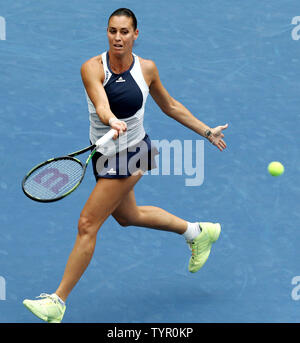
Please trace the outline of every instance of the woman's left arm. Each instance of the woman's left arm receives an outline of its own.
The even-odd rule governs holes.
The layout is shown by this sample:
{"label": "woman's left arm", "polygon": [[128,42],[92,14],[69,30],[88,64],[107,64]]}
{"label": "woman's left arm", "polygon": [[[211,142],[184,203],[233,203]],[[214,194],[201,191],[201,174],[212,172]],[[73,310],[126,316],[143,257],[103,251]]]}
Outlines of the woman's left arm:
{"label": "woman's left arm", "polygon": [[222,131],[228,127],[228,124],[211,128],[201,121],[194,116],[187,108],[178,101],[171,97],[167,91],[161,83],[157,67],[153,61],[148,61],[148,66],[147,70],[150,76],[151,72],[151,82],[149,88],[150,93],[152,97],[157,104],[163,112],[183,125],[194,131],[202,136],[206,138],[213,144],[221,151],[226,148],[226,144],[223,139],[224,135]]}

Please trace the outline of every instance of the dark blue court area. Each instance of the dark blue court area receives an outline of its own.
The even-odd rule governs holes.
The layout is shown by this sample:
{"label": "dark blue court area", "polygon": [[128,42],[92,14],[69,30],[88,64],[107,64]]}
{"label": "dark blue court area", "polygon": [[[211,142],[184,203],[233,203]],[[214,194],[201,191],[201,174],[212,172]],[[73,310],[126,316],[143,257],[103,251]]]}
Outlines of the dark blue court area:
{"label": "dark blue court area", "polygon": [[[95,254],[86,272],[69,297],[63,322],[132,323],[193,323],[300,322],[300,316],[300,215],[299,153],[300,119],[300,5],[298,0],[158,1],[114,1],[2,0],[0,6],[0,157],[0,323],[41,323],[22,304],[23,298],[33,299],[41,293],[53,293],[57,288],[76,237],[79,214],[95,183],[91,164],[81,186],[69,197],[55,203],[43,204],[28,199],[22,192],[21,182],[26,172],[36,164],[50,158],[75,151],[89,145],[89,115],[80,72],[82,63],[108,49],[106,30],[108,16],[118,7],[128,7],[136,13],[140,33],[134,51],[138,56],[155,61],[163,84],[173,97],[184,104],[194,115],[211,127],[228,123],[230,127],[224,132],[227,148],[224,152],[204,141],[204,180],[200,186],[186,186],[187,175],[145,175],[135,188],[137,204],[158,206],[189,221],[221,222],[222,232],[204,268],[194,274],[188,272],[189,249],[183,238],[176,234],[135,227],[122,227],[110,216],[99,232]],[[152,140],[203,140],[199,136],[165,115],[149,95],[145,113],[145,128]],[[281,161],[285,167],[285,173],[277,178],[268,174],[267,167],[270,161]]]}

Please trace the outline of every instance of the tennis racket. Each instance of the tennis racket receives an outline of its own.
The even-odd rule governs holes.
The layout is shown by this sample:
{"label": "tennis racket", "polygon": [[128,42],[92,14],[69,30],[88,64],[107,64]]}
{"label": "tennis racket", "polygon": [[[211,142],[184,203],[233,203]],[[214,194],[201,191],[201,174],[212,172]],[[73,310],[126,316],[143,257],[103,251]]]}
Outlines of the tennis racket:
{"label": "tennis racket", "polygon": [[[99,147],[103,146],[112,139],[117,130],[111,129],[93,145],[67,155],[67,156],[52,158],[44,162],[37,165],[27,173],[22,182],[22,189],[26,196],[33,200],[40,202],[53,202],[61,199],[72,193],[81,183],[84,177],[86,170],[88,164]],[[75,157],[88,151],[92,150],[90,154],[84,163]]]}

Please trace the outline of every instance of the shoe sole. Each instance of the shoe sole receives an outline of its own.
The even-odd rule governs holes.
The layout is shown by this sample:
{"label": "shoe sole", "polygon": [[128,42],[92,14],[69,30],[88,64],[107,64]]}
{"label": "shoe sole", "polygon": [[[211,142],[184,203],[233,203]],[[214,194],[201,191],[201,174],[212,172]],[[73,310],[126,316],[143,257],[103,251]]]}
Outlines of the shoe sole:
{"label": "shoe sole", "polygon": [[25,300],[24,299],[23,304],[31,313],[32,313],[38,318],[46,322],[51,323],[61,323],[61,320],[56,320],[58,319],[52,320],[48,320],[48,317],[45,316],[41,314],[37,314],[37,312],[34,312],[34,311],[30,304]]}
{"label": "shoe sole", "polygon": [[47,322],[47,317],[46,317],[41,314],[38,315],[35,311],[34,313],[34,311],[30,304],[26,302],[28,301],[24,300],[23,303],[24,306],[32,313],[37,317],[42,320],[46,322]]}

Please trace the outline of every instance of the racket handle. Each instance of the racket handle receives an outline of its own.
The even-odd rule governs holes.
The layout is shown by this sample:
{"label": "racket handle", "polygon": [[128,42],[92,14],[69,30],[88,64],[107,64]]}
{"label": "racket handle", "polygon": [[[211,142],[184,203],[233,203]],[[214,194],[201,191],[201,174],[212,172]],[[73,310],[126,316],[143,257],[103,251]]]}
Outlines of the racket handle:
{"label": "racket handle", "polygon": [[111,130],[106,133],[106,134],[96,141],[95,145],[98,147],[105,145],[108,141],[110,141],[117,132],[116,130],[112,129]]}

